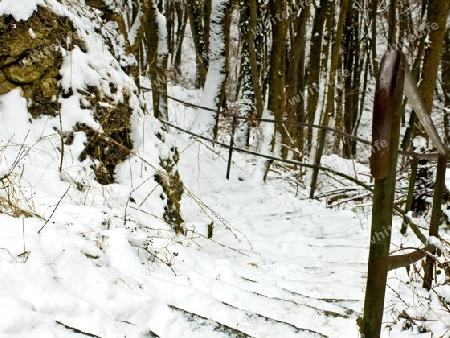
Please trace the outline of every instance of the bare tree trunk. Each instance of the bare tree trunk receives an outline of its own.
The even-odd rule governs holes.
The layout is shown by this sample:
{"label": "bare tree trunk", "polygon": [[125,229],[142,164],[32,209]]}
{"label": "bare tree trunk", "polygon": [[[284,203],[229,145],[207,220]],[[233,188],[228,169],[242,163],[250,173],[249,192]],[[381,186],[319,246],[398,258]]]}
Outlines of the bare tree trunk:
{"label": "bare tree trunk", "polygon": [[[216,110],[220,109],[222,101],[224,98],[224,88],[227,71],[226,66],[227,45],[226,38],[228,33],[227,30],[229,26],[229,3],[225,0],[213,0],[212,3],[210,29],[210,38],[208,55],[209,61],[209,66],[205,82],[204,89],[201,96],[200,101],[201,106]],[[206,111],[200,109],[197,113],[196,118],[193,124],[192,128],[194,132],[207,135],[212,138],[216,134],[215,129],[217,121],[217,114]]]}
{"label": "bare tree trunk", "polygon": [[[286,98],[285,94],[286,58],[287,28],[288,19],[283,17],[286,12],[286,0],[275,0],[270,2],[270,8],[272,17],[276,17],[278,20],[273,20],[272,33],[272,45],[270,61],[269,78],[269,93],[268,106],[269,110],[273,112],[275,119],[281,120],[285,111]],[[282,145],[286,143],[287,136],[285,130],[281,124],[274,125],[275,130],[274,137],[272,141],[272,150],[275,150],[275,140],[280,134]],[[283,147],[281,151],[282,158],[285,158],[287,154],[287,149]]]}
{"label": "bare tree trunk", "polygon": [[425,58],[423,66],[423,77],[420,88],[425,102],[427,111],[431,113],[435,87],[437,78],[437,73],[442,51],[443,44],[445,33],[446,22],[449,14],[450,5],[450,1],[429,0],[428,9],[428,19],[427,21],[431,27],[429,34],[430,45],[425,52]]}
{"label": "bare tree trunk", "polygon": [[263,111],[263,96],[261,88],[260,79],[260,75],[257,58],[257,54],[254,42],[254,38],[257,31],[257,0],[250,0],[249,3],[250,20],[249,21],[249,32],[247,37],[247,41],[249,50],[249,58],[251,74],[253,86],[255,97],[256,117],[261,119]]}
{"label": "bare tree trunk", "polygon": [[[204,38],[204,29],[203,24],[201,19],[203,15],[202,7],[200,2],[195,0],[186,0],[187,2],[186,10],[187,10],[190,23],[191,31],[195,49],[196,53],[197,76],[196,80],[196,84],[197,88],[203,88],[206,80],[206,75],[208,67],[208,61],[207,57],[208,51],[206,48]],[[209,20],[209,18],[205,18],[205,20]]]}
{"label": "bare tree trunk", "polygon": [[450,29],[448,29],[446,33],[444,50],[441,62],[442,72],[442,84],[444,96],[444,101],[446,109],[444,113],[444,119],[445,141],[446,145],[450,145],[450,117],[449,119],[450,111]]}
{"label": "bare tree trunk", "polygon": [[[347,12],[347,21],[345,29],[345,43],[344,47],[346,52],[344,58],[344,70],[350,74],[344,78],[339,78],[338,81],[344,81],[345,95],[345,103],[344,118],[343,120],[345,133],[353,134],[356,121],[358,106],[360,79],[359,41],[358,30],[359,12],[355,10]],[[355,154],[356,146],[355,141],[343,137],[343,158],[350,158]]]}
{"label": "bare tree trunk", "polygon": [[159,71],[158,70],[158,29],[156,19],[156,12],[157,10],[152,1],[151,1],[146,4],[145,22],[143,23],[146,37],[146,45],[147,63],[149,67],[149,72],[152,90],[152,97],[153,113],[156,118],[160,118],[159,95],[160,97],[159,91],[161,90],[160,86],[165,85],[165,81],[159,81],[158,78]]}
{"label": "bare tree trunk", "polygon": [[180,70],[179,68],[181,64],[182,48],[184,39],[185,31],[188,21],[188,11],[181,8],[180,2],[176,2],[175,6],[175,10],[177,14],[177,27],[176,32],[173,39],[174,49],[173,47],[172,63],[174,68],[178,73]]}
{"label": "bare tree trunk", "polygon": [[[306,36],[306,26],[311,8],[308,6],[302,9],[301,15],[296,18],[292,24],[291,39],[291,46],[287,69],[287,89],[286,93],[287,101],[286,110],[288,120],[294,122],[305,122],[305,101],[295,98],[299,98],[300,92],[304,93],[305,83],[304,77],[305,75],[304,63],[306,43],[305,34]],[[303,128],[296,126],[291,127],[287,126],[290,136],[295,143],[290,146],[295,147],[299,150],[293,154],[297,160],[301,159],[301,152],[303,152]]]}
{"label": "bare tree trunk", "polygon": [[352,3],[352,0],[342,0],[339,14],[339,18],[337,26],[336,34],[331,57],[331,62],[330,71],[329,82],[327,86],[326,107],[322,121],[322,126],[328,126],[330,117],[334,112],[334,93],[335,83],[338,66],[342,40],[343,36],[344,23],[346,18],[347,12]]}
{"label": "bare tree trunk", "polygon": [[392,46],[394,46],[396,43],[397,20],[396,14],[397,4],[397,0],[390,0],[389,13],[388,35],[388,44]]}
{"label": "bare tree trunk", "polygon": [[378,64],[376,60],[377,54],[377,18],[378,0],[372,0],[371,13],[372,26],[371,35],[371,50],[372,62],[373,72],[374,76],[377,76],[378,70]]}
{"label": "bare tree trunk", "polygon": [[[328,4],[327,0],[320,0],[319,6],[315,8],[315,13],[311,37],[310,48],[310,59],[308,67],[307,80],[306,87],[308,90],[306,112],[307,110],[307,122],[312,124],[315,120],[319,98],[319,85],[321,72],[320,71],[323,37],[323,30]],[[308,142],[310,147],[312,140],[312,130],[309,128],[308,137]],[[305,93],[303,92],[299,98],[303,100]]]}

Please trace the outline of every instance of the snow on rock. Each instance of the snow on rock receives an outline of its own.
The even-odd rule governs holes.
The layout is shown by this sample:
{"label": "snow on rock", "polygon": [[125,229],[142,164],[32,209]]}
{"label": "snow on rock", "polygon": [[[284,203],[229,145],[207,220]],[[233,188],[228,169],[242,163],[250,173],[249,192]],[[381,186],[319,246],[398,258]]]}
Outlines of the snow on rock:
{"label": "snow on rock", "polygon": [[12,15],[16,21],[23,20],[27,20],[34,12],[37,8],[37,5],[42,5],[44,4],[43,0],[19,0],[21,1],[13,0],[2,0],[0,3],[0,16],[5,15]]}
{"label": "snow on rock", "polygon": [[[71,18],[86,46],[67,51],[61,71],[61,87],[74,94],[61,100],[61,117],[45,116],[32,120],[19,89],[0,97],[0,242],[0,337],[78,337],[80,332],[101,337],[177,337],[196,338],[235,337],[358,337],[356,319],[362,313],[369,239],[370,217],[361,211],[328,209],[323,202],[304,200],[286,190],[283,180],[270,180],[261,185],[262,161],[254,169],[246,154],[234,154],[230,180],[225,179],[227,152],[172,131],[166,140],[180,149],[179,171],[186,189],[181,205],[187,236],[175,236],[170,226],[163,221],[164,195],[153,177],[159,170],[160,151],[167,151],[155,135],[162,125],[150,115],[140,112],[140,98],[133,94],[134,82],[121,69],[121,61],[112,56],[95,30],[99,26],[92,13],[74,4],[70,8],[55,0],[47,0],[54,11]],[[133,151],[116,169],[116,183],[102,187],[94,178],[91,159],[79,160],[86,138],[84,133],[72,129],[78,122],[99,130],[92,109],[84,105],[80,92],[88,86],[99,86],[116,102],[123,102],[122,89],[130,93]],[[217,93],[221,79],[219,59],[210,58],[209,80],[202,95],[201,103],[215,108],[213,92]],[[219,24],[226,1],[213,1],[212,51],[222,48]],[[331,156],[323,156],[324,165],[339,167],[351,176],[368,173],[368,168]],[[401,279],[409,280],[404,271],[397,270],[390,282],[408,301],[416,302],[416,294],[405,284],[393,285]],[[192,123],[190,115],[169,101],[171,118],[184,128]],[[197,93],[169,86],[169,94],[195,102]],[[268,123],[260,151],[268,152],[272,128]],[[61,163],[61,136],[73,132],[72,144],[64,144],[64,157]],[[403,337],[412,333],[395,331],[383,333],[383,337]],[[0,7],[4,14],[7,5],[18,7],[13,1],[1,0]],[[447,318],[433,323],[443,334]],[[399,232],[401,221],[394,221],[394,239]],[[110,81],[118,86],[117,94],[108,91]],[[386,314],[386,322],[399,317],[397,312]],[[33,217],[12,217],[19,211]],[[387,295],[393,305],[396,295]]]}

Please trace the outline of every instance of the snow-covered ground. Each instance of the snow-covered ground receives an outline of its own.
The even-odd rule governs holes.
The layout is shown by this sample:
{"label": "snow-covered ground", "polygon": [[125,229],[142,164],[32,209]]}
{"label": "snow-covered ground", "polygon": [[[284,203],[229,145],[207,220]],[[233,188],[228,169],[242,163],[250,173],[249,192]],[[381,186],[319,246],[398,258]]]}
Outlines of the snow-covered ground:
{"label": "snow-covered ground", "polygon": [[[0,97],[0,327],[0,337],[161,337],[165,338],[260,337],[359,337],[356,318],[362,315],[370,226],[370,208],[363,206],[339,210],[326,208],[326,201],[309,201],[307,189],[300,185],[297,191],[273,173],[265,184],[261,181],[255,159],[248,155],[234,154],[230,180],[225,179],[228,151],[171,130],[165,142],[177,145],[180,152],[178,167],[185,187],[182,203],[182,211],[187,234],[177,236],[163,220],[162,188],[154,181],[155,172],[159,170],[159,154],[165,148],[155,136],[161,125],[150,115],[144,115],[137,105],[132,118],[134,153],[116,169],[117,183],[103,186],[94,180],[91,159],[79,161],[85,138],[84,132],[75,132],[73,145],[66,145],[60,171],[61,139],[58,130],[69,131],[80,121],[98,129],[90,110],[80,108],[77,95],[61,101],[61,118],[44,116],[32,121],[18,89]],[[132,84],[93,32],[88,39],[88,54],[76,49],[65,54],[61,86],[101,85],[105,77],[116,82],[119,88],[134,88]],[[417,304],[430,295],[412,287],[420,281],[410,279],[403,270],[390,273],[385,324],[396,322],[401,309]],[[340,169],[350,175],[368,176],[368,167],[326,155],[322,163]],[[187,129],[195,119],[194,111],[169,102],[170,120]],[[401,332],[399,324],[383,332],[383,337],[431,337],[429,333],[419,334],[416,328]],[[1,0],[0,9],[3,13],[15,12],[21,19],[31,14],[11,0]],[[168,93],[184,100],[198,102],[200,94],[173,86]],[[442,335],[450,324],[448,313],[439,312],[435,326]],[[414,245],[399,236],[400,220],[394,217],[394,242]],[[76,25],[88,25],[90,18],[75,19]],[[48,1],[62,12],[68,9],[54,1]],[[12,217],[25,211],[34,217]],[[423,315],[430,308],[424,302]],[[30,7],[38,1],[28,0]]]}
{"label": "snow-covered ground", "polygon": [[[51,129],[53,118],[28,122],[26,106],[17,90],[0,97],[3,142],[15,138],[5,145],[1,164],[7,171],[29,129],[27,153],[9,176],[11,183],[26,187],[17,198],[20,203],[28,202],[34,211],[45,218],[15,218],[1,214],[0,239],[0,332],[6,337],[64,337],[77,336],[70,327],[102,337],[146,337],[151,331],[161,337],[224,337],[235,336],[272,337],[280,333],[285,337],[304,337],[324,335],[330,337],[357,336],[356,316],[361,313],[368,239],[368,225],[352,212],[325,209],[321,203],[298,199],[279,185],[282,181],[274,180],[271,184],[251,183],[252,169],[242,155],[236,155],[231,180],[225,180],[226,152],[218,148],[216,153],[183,135],[174,136],[182,155],[178,166],[186,188],[182,209],[188,231],[186,236],[175,236],[160,219],[158,201],[160,192],[152,178],[135,156],[118,168],[118,184],[101,186],[90,177],[83,177],[86,187],[81,191],[75,187],[72,174],[59,173],[58,135]],[[64,162],[71,172],[86,173],[90,171],[74,156]],[[209,223],[213,223],[213,238],[207,239]],[[142,116],[137,124],[151,118]]]}

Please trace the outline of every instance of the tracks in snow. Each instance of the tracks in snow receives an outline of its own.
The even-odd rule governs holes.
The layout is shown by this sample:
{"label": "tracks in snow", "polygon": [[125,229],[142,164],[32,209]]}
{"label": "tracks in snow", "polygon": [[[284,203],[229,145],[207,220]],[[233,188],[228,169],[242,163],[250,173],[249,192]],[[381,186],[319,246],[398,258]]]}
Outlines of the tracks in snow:
{"label": "tracks in snow", "polygon": [[[359,220],[353,219],[349,213],[331,211],[308,201],[278,199],[278,191],[271,191],[263,197],[273,200],[273,208],[265,211],[265,205],[253,194],[248,197],[248,191],[242,188],[234,194],[224,194],[225,198],[215,196],[205,197],[206,202],[250,240],[255,254],[263,258],[261,263],[225,255],[219,262],[205,254],[203,258],[209,262],[193,261],[190,268],[183,268],[182,276],[188,276],[188,282],[184,284],[186,298],[168,300],[172,321],[184,321],[186,329],[185,338],[247,337],[264,338],[281,337],[285,338],[357,336],[356,320],[362,307],[362,291],[365,282],[367,243],[367,232],[361,229]],[[234,239],[227,230],[216,224],[214,236],[232,247]],[[161,338],[171,337],[157,332]]]}

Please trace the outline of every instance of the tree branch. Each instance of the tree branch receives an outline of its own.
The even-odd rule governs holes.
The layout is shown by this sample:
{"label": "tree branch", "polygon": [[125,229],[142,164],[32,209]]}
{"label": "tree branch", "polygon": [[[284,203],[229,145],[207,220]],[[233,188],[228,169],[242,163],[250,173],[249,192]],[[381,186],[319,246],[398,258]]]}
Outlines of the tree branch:
{"label": "tree branch", "polygon": [[414,251],[407,254],[401,255],[395,255],[389,256],[388,261],[388,271],[403,267],[408,267],[409,265],[414,263],[427,256],[430,252],[435,250],[437,248],[432,244],[430,244],[421,249],[418,249]]}

